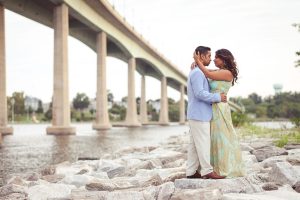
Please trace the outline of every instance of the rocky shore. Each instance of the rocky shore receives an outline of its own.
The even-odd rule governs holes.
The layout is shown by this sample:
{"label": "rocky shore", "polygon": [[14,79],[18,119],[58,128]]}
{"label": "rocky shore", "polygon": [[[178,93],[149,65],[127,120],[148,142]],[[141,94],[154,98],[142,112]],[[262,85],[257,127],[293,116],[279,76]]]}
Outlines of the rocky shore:
{"label": "rocky shore", "polygon": [[134,200],[150,200],[154,199],[163,200],[199,199],[212,200],[300,200],[300,145],[294,144],[287,145],[283,148],[279,148],[273,145],[272,139],[265,139],[251,138],[241,142],[243,157],[247,171],[247,176],[238,178],[218,180],[186,179],[185,171],[188,141],[189,141],[187,134],[169,138],[166,142],[156,146],[136,147],[129,147],[118,151],[111,155],[105,155],[99,159],[83,158],[74,163],[66,162],[44,168],[38,173],[26,174],[22,176],[13,176],[0,190],[0,200],[26,199],[37,200],[96,200],[100,199],[107,200],[123,199]]}

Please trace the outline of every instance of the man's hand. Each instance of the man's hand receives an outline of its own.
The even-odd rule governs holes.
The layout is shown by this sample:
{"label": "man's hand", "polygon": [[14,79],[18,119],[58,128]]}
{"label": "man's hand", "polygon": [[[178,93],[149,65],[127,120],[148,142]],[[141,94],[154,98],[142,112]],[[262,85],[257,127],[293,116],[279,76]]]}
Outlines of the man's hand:
{"label": "man's hand", "polygon": [[225,102],[227,102],[227,95],[224,93],[220,93],[221,98],[221,102],[227,103]]}

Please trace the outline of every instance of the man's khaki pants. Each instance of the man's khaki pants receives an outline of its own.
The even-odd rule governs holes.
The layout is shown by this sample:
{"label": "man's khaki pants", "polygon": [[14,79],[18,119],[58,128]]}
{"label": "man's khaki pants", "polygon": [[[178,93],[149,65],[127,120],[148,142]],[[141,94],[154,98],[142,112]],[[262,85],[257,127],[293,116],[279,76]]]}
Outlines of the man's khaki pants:
{"label": "man's khaki pants", "polygon": [[190,136],[190,140],[188,148],[187,162],[187,166],[186,175],[189,176],[193,175],[197,172],[196,171],[200,169],[199,173],[203,176],[208,174],[212,172],[213,168],[210,163],[210,149],[211,145],[210,134],[210,122],[206,122],[193,120],[189,120],[190,132],[189,131]]}

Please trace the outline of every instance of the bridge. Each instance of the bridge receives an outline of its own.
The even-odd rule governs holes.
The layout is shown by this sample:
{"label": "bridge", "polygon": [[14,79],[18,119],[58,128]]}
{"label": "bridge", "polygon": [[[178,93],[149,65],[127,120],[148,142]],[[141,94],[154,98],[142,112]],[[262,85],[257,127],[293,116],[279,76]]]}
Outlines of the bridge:
{"label": "bridge", "polygon": [[[159,124],[164,125],[168,125],[169,121],[168,116],[168,107],[167,86],[174,88],[180,92],[180,124],[185,124],[185,115],[184,96],[186,92],[186,84],[187,76],[154,48],[139,34],[135,30],[106,0],[0,0],[0,115],[0,131],[3,135],[8,134],[12,134],[12,128],[7,126],[6,78],[5,53],[5,25],[4,21],[5,13],[5,8],[54,29],[54,59],[53,90],[52,125],[47,128],[47,134],[75,134],[76,130],[71,126],[70,119],[69,93],[68,70],[68,34],[84,43],[96,52],[97,56],[97,73],[96,110],[96,119],[93,125],[93,129],[98,130],[110,129],[112,125],[109,119],[107,104],[106,71],[106,57],[109,56],[122,60],[128,64],[128,86],[127,109],[124,125],[128,127],[137,127],[148,123],[147,116],[146,89],[145,80],[145,76],[151,76],[161,82],[161,91]],[[141,74],[141,97],[140,120],[138,120],[135,97],[135,70]]]}

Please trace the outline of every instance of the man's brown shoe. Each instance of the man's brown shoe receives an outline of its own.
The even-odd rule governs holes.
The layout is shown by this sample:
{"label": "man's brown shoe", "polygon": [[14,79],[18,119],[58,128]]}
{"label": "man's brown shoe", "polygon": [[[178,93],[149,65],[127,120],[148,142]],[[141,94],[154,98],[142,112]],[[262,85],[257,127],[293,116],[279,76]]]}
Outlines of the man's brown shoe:
{"label": "man's brown shoe", "polygon": [[189,179],[196,179],[196,178],[200,179],[201,178],[201,174],[200,174],[196,171],[197,172],[193,175],[189,176],[186,177]]}
{"label": "man's brown shoe", "polygon": [[204,179],[224,179],[225,177],[226,176],[221,176],[216,173],[216,172],[212,172],[210,173],[201,177]]}

